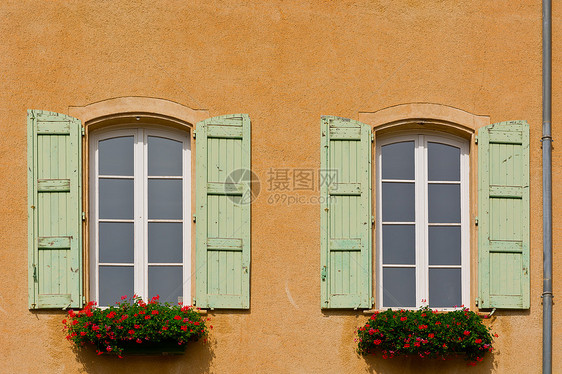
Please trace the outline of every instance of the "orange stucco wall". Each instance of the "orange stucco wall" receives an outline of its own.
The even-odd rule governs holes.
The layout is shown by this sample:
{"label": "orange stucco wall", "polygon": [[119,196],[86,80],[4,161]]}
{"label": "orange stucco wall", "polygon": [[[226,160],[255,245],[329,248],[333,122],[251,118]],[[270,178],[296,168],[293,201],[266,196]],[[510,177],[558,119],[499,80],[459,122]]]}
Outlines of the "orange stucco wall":
{"label": "orange stucco wall", "polygon": [[[539,373],[541,365],[542,291],[541,104],[541,1],[414,0],[338,1],[305,0],[269,1],[83,1],[5,0],[0,5],[0,309],[0,372],[13,373],[213,372],[220,373],[347,373],[366,372],[405,373],[416,372]],[[249,311],[210,311],[213,328],[209,344],[193,344],[182,357],[128,357],[121,360],[72,350],[61,329],[62,312],[44,311],[32,312],[27,309],[26,109],[44,109],[67,114],[72,107],[123,96],[147,96],[173,101],[193,109],[207,109],[211,116],[233,113],[248,113],[252,120],[252,167],[266,188],[269,168],[320,168],[320,116],[326,114],[359,119],[359,112],[374,112],[400,103],[427,102],[456,107],[471,113],[489,116],[492,123],[512,119],[525,119],[531,124],[531,308],[526,311],[497,311],[489,322],[500,336],[496,341],[497,350],[476,368],[469,368],[461,361],[436,362],[405,359],[389,362],[356,356],[353,331],[368,319],[361,311],[321,311],[320,306],[320,216],[317,204],[270,204],[266,189],[252,205],[252,246],[251,307]],[[553,83],[554,163],[554,291],[557,296],[562,277],[562,262],[557,255],[561,225],[562,160],[556,146],[562,105],[561,87],[562,6],[554,2],[554,79]],[[562,345],[562,312],[554,305],[554,348]],[[555,349],[554,372],[562,372],[562,354]],[[318,191],[299,192],[307,197],[319,195]]]}

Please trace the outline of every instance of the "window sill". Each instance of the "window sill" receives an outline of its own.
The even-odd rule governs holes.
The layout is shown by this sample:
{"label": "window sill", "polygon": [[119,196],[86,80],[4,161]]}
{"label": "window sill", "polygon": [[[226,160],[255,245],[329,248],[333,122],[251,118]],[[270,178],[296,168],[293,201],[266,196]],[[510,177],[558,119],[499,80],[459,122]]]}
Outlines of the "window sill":
{"label": "window sill", "polygon": [[[491,317],[495,310],[490,311],[492,312],[485,312],[475,311],[475,313],[479,316],[484,319],[487,319]],[[368,315],[372,315],[376,313],[382,312],[386,309],[370,309],[366,310],[363,310],[363,314]],[[449,310],[441,310],[437,311],[438,314],[445,313],[446,313],[457,310],[462,310],[460,309],[451,309]]]}

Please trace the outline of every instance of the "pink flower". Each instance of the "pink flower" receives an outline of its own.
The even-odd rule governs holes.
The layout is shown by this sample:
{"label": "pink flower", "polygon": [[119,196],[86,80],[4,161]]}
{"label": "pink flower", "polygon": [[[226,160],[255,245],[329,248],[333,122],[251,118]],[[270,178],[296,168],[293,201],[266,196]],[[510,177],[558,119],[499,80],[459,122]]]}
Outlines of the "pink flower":
{"label": "pink flower", "polygon": [[468,336],[470,333],[471,332],[466,330],[462,333],[466,336]]}
{"label": "pink flower", "polygon": [[123,300],[127,299],[127,296],[125,295],[123,296],[121,296],[121,300]]}
{"label": "pink flower", "polygon": [[481,339],[477,339],[476,338],[475,343],[478,344],[482,343],[482,340]]}

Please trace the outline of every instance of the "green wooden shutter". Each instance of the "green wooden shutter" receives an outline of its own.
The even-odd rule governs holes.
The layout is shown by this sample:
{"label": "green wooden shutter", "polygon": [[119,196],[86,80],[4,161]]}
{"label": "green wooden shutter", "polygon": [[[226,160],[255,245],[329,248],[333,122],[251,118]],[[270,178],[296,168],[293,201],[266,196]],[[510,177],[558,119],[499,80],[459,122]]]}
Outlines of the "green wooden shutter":
{"label": "green wooden shutter", "polygon": [[529,308],[530,301],[529,262],[530,243],[529,238],[529,125],[524,121],[510,121],[490,125],[479,130],[478,152],[479,156],[479,284],[479,308],[501,308],[520,309]]}
{"label": "green wooden shutter", "polygon": [[29,309],[78,307],[82,306],[82,199],[81,123],[77,119],[61,114],[38,110],[28,110],[28,235]]}
{"label": "green wooden shutter", "polygon": [[250,204],[251,200],[250,145],[250,120],[247,114],[237,114],[215,117],[199,122],[196,126],[196,306],[203,308],[228,308],[245,309],[249,308],[250,268]]}
{"label": "green wooden shutter", "polygon": [[372,268],[371,264],[372,230],[371,205],[371,130],[369,126],[353,120],[330,116],[323,116],[321,120],[321,229],[321,308],[368,308],[372,307],[371,290]]}

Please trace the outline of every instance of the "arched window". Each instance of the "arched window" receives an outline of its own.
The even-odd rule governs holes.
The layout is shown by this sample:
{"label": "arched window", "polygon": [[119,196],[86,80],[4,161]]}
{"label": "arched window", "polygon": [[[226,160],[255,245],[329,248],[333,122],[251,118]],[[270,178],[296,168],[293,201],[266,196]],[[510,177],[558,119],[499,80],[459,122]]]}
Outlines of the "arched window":
{"label": "arched window", "polygon": [[377,225],[377,305],[382,308],[416,308],[427,305],[433,308],[452,308],[462,304],[469,305],[470,289],[469,200],[469,175],[468,142],[463,139],[435,132],[417,132],[404,135],[394,135],[377,137],[376,157]]}
{"label": "arched window", "polygon": [[102,306],[113,305],[123,295],[131,296],[135,294],[147,298],[159,295],[162,302],[176,303],[190,300],[191,248],[190,214],[191,188],[191,153],[189,132],[162,126],[132,124],[105,128],[93,132],[89,138],[89,157],[90,179],[89,185],[90,223],[90,287],[92,299]]}
{"label": "arched window", "polygon": [[[250,200],[241,197],[251,196],[250,119],[246,113],[210,117],[206,110],[195,110],[167,100],[144,97],[120,97],[70,109],[72,116],[41,110],[28,110],[29,244],[28,249],[29,309],[81,307],[88,301],[96,301],[103,306],[112,305],[124,295],[137,295],[147,299],[158,294],[163,301],[196,305],[201,308],[249,309],[250,305]],[[197,157],[191,158],[191,151],[197,149]]]}

